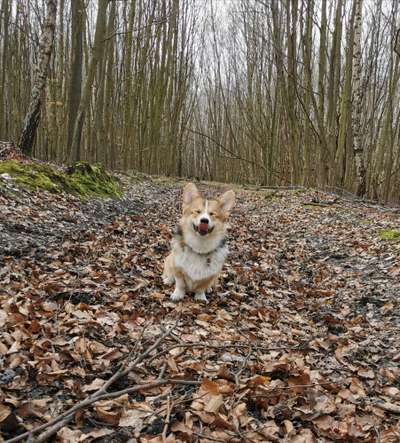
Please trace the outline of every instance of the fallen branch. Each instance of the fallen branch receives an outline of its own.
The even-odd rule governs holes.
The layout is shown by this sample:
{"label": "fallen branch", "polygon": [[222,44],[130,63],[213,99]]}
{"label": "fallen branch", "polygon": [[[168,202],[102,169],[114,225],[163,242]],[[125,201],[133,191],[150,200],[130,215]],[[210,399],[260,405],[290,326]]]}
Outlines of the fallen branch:
{"label": "fallen branch", "polygon": [[168,395],[167,406],[167,412],[166,417],[164,421],[164,426],[162,434],[162,442],[165,443],[167,442],[167,434],[170,423],[170,419],[171,411],[173,408],[173,404],[171,404],[171,401],[169,396]]}
{"label": "fallen branch", "polygon": [[[77,411],[82,409],[101,400],[107,400],[119,397],[122,395],[145,390],[169,384],[174,385],[192,385],[197,386],[201,385],[201,381],[192,380],[170,379],[161,379],[150,383],[139,385],[137,385],[117,391],[96,396],[92,396],[84,401],[79,403],[72,408],[61,415],[68,414],[62,420],[57,422],[49,429],[45,432],[39,435],[34,441],[36,443],[44,442],[48,438],[68,423]],[[52,424],[62,416],[58,416],[52,421],[16,438],[24,437],[23,436],[43,429],[43,426],[47,428],[51,424]],[[4,443],[10,443],[19,440],[13,439],[12,440],[8,440]]]}
{"label": "fallen branch", "polygon": [[166,379],[159,379],[155,382],[141,385],[137,385],[123,390],[110,393],[107,393],[107,389],[116,381],[134,369],[139,364],[165,340],[173,331],[179,320],[172,327],[160,335],[153,345],[148,348],[143,352],[132,362],[125,368],[122,365],[119,370],[100,388],[90,396],[48,422],[30,431],[24,433],[18,436],[8,440],[4,443],[16,443],[26,438],[30,439],[33,435],[45,430],[48,430],[35,438],[35,442],[39,442],[44,441],[68,423],[73,417],[76,412],[102,399],[118,397],[123,394],[156,387],[164,384],[173,383],[173,381]]}
{"label": "fallen branch", "polygon": [[190,343],[180,343],[171,346],[150,358],[148,361],[149,363],[158,358],[168,353],[172,350],[178,348],[195,348],[199,349],[203,348],[210,349],[218,349],[222,350],[230,348],[235,349],[247,349],[252,351],[263,351],[267,352],[274,351],[300,351],[298,352],[306,351],[312,349],[307,346],[289,347],[267,347],[260,345],[248,343],[231,343],[219,345],[215,345],[206,343],[196,342]]}

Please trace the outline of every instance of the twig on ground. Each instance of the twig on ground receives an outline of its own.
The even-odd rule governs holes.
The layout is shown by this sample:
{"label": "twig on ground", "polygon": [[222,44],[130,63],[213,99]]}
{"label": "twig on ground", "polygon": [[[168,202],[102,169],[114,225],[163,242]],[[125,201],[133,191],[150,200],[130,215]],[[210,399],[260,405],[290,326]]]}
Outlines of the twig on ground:
{"label": "twig on ground", "polygon": [[169,383],[174,383],[178,384],[178,382],[167,379],[162,379],[155,382],[141,385],[135,385],[135,386],[111,393],[107,393],[107,389],[116,381],[131,371],[159,346],[172,332],[179,321],[179,317],[174,325],[160,335],[153,345],[137,356],[138,357],[125,368],[122,366],[103,386],[90,396],[48,422],[32,430],[6,441],[6,443],[16,443],[42,431],[47,430],[35,438],[35,442],[43,441],[48,438],[72,420],[75,412],[88,406],[102,399],[117,397],[126,393],[135,392],[139,390],[146,389]]}
{"label": "twig on ground", "polygon": [[235,379],[235,383],[238,388],[239,384],[239,378],[241,374],[244,370],[252,354],[252,350],[250,347],[250,349],[245,359],[244,359],[240,368],[234,375]]}
{"label": "twig on ground", "polygon": [[190,343],[180,343],[169,347],[155,355],[148,360],[149,363],[158,358],[168,353],[172,350],[178,348],[198,348],[219,349],[221,350],[229,348],[238,349],[246,348],[247,349],[251,348],[252,352],[257,351],[280,351],[284,350],[288,351],[297,351],[301,352],[306,351],[312,349],[307,346],[291,347],[266,347],[254,344],[236,343],[228,343],[220,345],[215,345],[206,343],[196,342]]}
{"label": "twig on ground", "polygon": [[162,439],[163,443],[166,443],[167,435],[168,430],[170,422],[170,417],[173,406],[173,404],[171,404],[170,396],[168,396],[167,403],[167,412],[166,417],[164,422],[164,426],[162,434]]}

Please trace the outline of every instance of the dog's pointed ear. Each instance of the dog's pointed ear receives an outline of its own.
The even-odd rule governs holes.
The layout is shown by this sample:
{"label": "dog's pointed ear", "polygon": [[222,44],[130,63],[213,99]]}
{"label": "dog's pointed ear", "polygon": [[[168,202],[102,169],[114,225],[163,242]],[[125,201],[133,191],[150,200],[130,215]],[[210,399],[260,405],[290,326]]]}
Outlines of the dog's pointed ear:
{"label": "dog's pointed ear", "polygon": [[235,203],[235,194],[233,190],[230,190],[226,192],[218,199],[220,200],[223,211],[229,213],[230,211],[233,207]]}
{"label": "dog's pointed ear", "polygon": [[193,183],[188,183],[185,187],[183,191],[183,201],[184,205],[188,205],[191,204],[194,199],[200,196],[200,194],[197,188]]}

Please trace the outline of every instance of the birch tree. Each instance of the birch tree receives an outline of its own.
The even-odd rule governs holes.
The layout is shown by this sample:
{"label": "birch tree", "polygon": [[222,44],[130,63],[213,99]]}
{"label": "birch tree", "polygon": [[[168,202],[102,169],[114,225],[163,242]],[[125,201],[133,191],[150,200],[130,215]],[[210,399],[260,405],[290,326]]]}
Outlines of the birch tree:
{"label": "birch tree", "polygon": [[353,149],[355,160],[357,187],[356,192],[358,196],[364,196],[366,192],[366,172],[364,158],[364,152],[362,136],[362,111],[363,95],[362,72],[362,59],[361,44],[362,22],[362,0],[354,0],[353,4],[354,16],[354,30],[353,57],[352,80],[353,89],[352,112]]}

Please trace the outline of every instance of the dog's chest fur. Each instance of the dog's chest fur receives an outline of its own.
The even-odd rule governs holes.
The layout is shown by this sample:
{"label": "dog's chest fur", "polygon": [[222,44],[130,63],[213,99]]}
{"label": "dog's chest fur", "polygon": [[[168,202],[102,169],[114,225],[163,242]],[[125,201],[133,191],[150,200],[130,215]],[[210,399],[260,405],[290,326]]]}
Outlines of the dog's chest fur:
{"label": "dog's chest fur", "polygon": [[175,266],[180,269],[193,281],[197,281],[204,280],[218,274],[221,270],[228,254],[228,249],[227,245],[223,244],[213,251],[206,254],[199,254],[186,245],[177,242],[174,246],[174,256]]}

